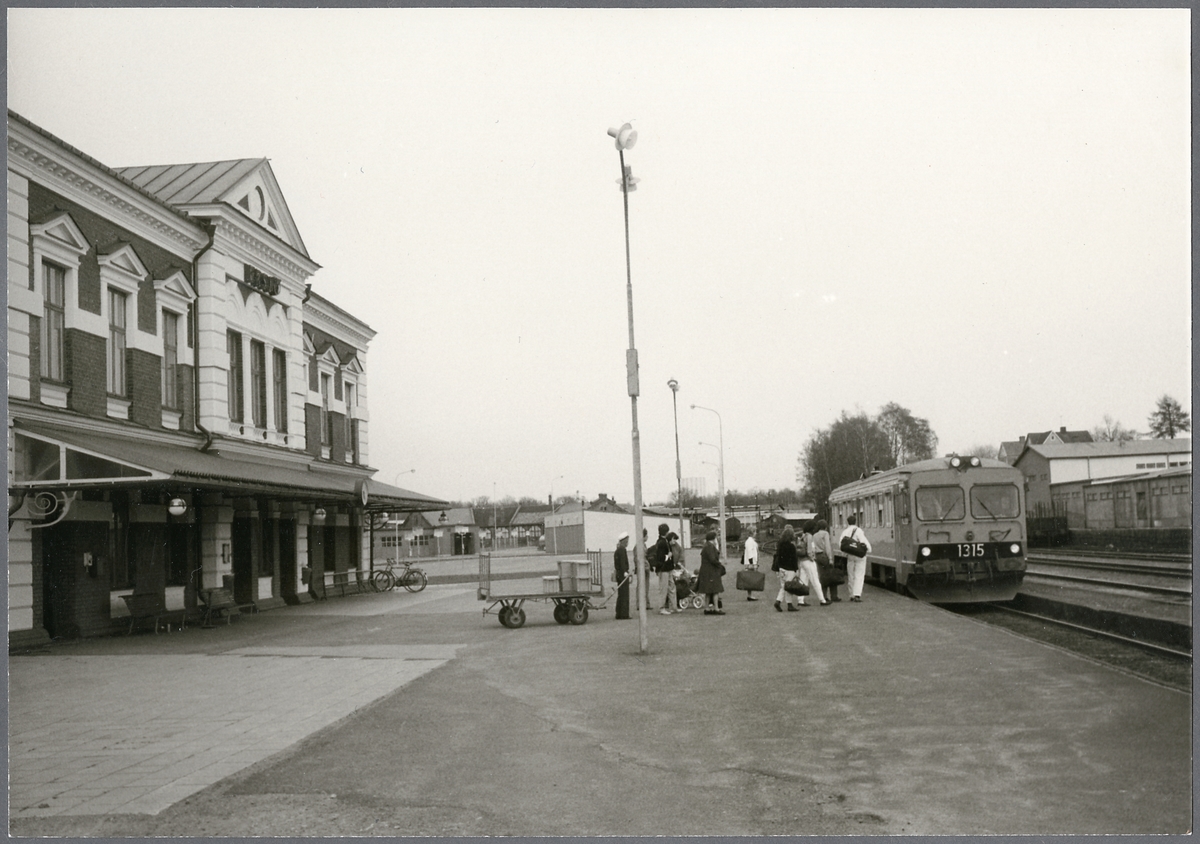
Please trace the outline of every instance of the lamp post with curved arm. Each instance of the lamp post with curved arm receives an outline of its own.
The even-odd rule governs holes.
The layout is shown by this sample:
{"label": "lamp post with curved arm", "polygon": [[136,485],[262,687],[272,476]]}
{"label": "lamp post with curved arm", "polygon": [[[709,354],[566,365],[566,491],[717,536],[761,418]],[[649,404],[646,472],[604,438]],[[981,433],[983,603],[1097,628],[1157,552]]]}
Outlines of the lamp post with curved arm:
{"label": "lamp post with curved arm", "polygon": [[668,381],[668,385],[672,392],[676,458],[677,490],[677,502],[679,509],[679,541],[682,547],[684,541],[684,508],[682,494],[681,469],[678,425],[677,402],[677,394],[679,387],[678,381],[672,378]]}
{"label": "lamp post with curved arm", "polygon": [[633,148],[637,139],[637,133],[628,122],[617,128],[610,128],[607,133],[615,139],[615,145],[619,155],[621,174],[619,182],[623,198],[626,263],[627,267],[627,300],[629,347],[627,354],[627,391],[631,400],[632,430],[632,450],[635,520],[634,540],[637,583],[640,648],[641,654],[648,651],[647,617],[647,599],[645,585],[646,548],[643,536],[643,512],[640,455],[640,437],[638,428],[637,399],[639,394],[637,353],[635,345],[629,233],[629,216],[628,193],[636,188],[636,180],[624,163],[624,150]]}
{"label": "lamp post with curved arm", "polygon": [[[718,417],[719,431],[719,456],[720,465],[718,474],[719,496],[719,509],[720,557],[723,563],[726,552],[726,531],[723,452],[723,424],[719,412],[711,408],[692,404],[691,409],[699,409],[714,413]],[[706,445],[712,444],[700,443]]]}

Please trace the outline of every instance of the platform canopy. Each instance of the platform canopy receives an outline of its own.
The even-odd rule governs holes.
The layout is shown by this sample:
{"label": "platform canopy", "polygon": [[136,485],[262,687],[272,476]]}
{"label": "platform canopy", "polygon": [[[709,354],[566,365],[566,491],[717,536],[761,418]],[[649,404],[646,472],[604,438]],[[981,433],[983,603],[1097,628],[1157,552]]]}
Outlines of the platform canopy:
{"label": "platform canopy", "polygon": [[322,463],[306,455],[280,449],[274,454],[245,454],[234,441],[224,453],[220,446],[201,451],[204,440],[185,435],[155,434],[142,437],[19,418],[13,420],[14,455],[9,493],[76,490],[92,488],[181,487],[196,490],[223,491],[242,495],[268,494],[282,499],[321,502],[354,503],[370,511],[415,511],[449,505],[441,499],[370,480],[373,470]]}

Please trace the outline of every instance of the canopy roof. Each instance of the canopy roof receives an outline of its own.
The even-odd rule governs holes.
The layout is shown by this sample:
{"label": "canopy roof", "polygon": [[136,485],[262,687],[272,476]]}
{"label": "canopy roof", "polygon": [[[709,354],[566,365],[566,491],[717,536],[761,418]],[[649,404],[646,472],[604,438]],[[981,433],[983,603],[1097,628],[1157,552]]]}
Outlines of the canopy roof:
{"label": "canopy roof", "polygon": [[327,467],[303,455],[223,454],[218,450],[202,451],[188,438],[137,438],[121,433],[83,429],[41,421],[14,419],[16,454],[11,490],[68,489],[157,485],[228,491],[244,494],[270,494],[290,500],[354,501],[370,509],[426,510],[448,504],[440,499],[370,480],[371,469]]}

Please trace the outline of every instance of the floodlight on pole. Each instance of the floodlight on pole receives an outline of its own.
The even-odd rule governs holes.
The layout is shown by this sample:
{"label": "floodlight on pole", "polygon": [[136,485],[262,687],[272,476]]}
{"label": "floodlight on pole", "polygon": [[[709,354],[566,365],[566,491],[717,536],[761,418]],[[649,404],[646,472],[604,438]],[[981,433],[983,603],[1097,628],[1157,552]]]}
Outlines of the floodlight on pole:
{"label": "floodlight on pole", "polygon": [[644,655],[648,650],[646,578],[646,551],[643,533],[643,514],[640,451],[640,437],[638,428],[637,399],[639,394],[637,353],[635,344],[630,249],[628,193],[637,187],[630,169],[625,166],[624,151],[633,147],[637,139],[637,133],[628,122],[617,128],[610,128],[607,133],[615,139],[615,146],[618,152],[621,172],[619,183],[623,199],[626,263],[627,269],[627,302],[629,347],[627,353],[627,391],[631,401],[632,431],[631,430],[635,520],[634,532],[636,573],[638,585],[638,607],[640,650]]}

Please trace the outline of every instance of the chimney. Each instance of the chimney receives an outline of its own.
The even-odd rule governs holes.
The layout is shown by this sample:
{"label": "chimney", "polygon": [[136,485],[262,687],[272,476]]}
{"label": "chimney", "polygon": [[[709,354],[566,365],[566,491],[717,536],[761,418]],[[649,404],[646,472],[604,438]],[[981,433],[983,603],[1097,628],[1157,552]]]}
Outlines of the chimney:
{"label": "chimney", "polygon": [[1065,426],[1061,426],[1060,429],[1060,433],[1066,433],[1066,429]]}

